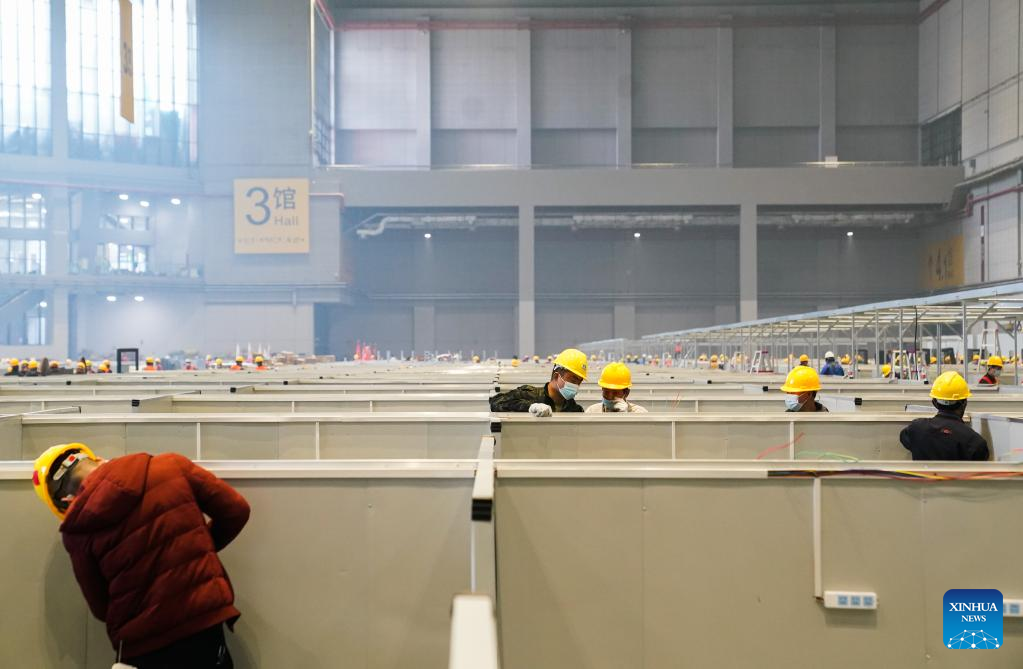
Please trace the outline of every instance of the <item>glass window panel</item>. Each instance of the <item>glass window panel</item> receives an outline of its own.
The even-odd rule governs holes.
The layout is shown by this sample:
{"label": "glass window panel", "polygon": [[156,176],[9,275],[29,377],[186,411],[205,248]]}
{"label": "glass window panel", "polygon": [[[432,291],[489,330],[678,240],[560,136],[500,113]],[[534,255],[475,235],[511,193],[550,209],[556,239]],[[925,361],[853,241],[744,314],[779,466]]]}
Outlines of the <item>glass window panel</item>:
{"label": "glass window panel", "polygon": [[0,274],[6,274],[10,273],[10,259],[9,255],[10,251],[9,244],[9,240],[5,239],[0,239]]}
{"label": "glass window panel", "polygon": [[[70,152],[72,157],[179,166],[194,165],[198,146],[194,143],[197,64],[189,45],[194,45],[195,3],[170,0],[134,0],[133,5],[134,100],[136,123],[130,124],[120,118],[119,9],[118,0],[67,0],[67,30],[78,46],[78,54],[68,53],[69,119],[71,126]],[[79,88],[89,97],[73,108],[71,100]],[[79,116],[83,122],[78,131]]]}
{"label": "glass window panel", "polygon": [[49,95],[51,86],[50,59],[50,0],[4,0],[0,12],[0,126],[0,153],[15,153],[33,155],[49,153],[50,135]]}

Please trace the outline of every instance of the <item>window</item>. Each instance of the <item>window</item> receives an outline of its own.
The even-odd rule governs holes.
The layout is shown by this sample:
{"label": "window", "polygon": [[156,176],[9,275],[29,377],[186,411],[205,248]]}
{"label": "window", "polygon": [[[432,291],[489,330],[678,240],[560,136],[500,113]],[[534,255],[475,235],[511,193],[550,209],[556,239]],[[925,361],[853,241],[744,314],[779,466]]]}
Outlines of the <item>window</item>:
{"label": "window", "polygon": [[52,151],[51,118],[50,4],[49,0],[3,0],[0,15],[0,153],[9,153],[35,155],[49,155]]}
{"label": "window", "polygon": [[45,227],[46,204],[44,199],[34,199],[30,191],[12,190],[0,190],[0,228],[31,229],[39,229]]}
{"label": "window", "polygon": [[46,268],[46,242],[42,240],[8,239],[0,237],[0,274],[27,274],[44,275]]}
{"label": "window", "polygon": [[109,214],[105,214],[100,221],[100,227],[104,229],[112,229],[138,231],[145,231],[149,229],[149,218],[144,216],[128,216]]}
{"label": "window", "polygon": [[71,157],[174,166],[194,165],[197,160],[197,49],[195,15],[195,0],[136,0],[133,4],[133,31],[135,124],[129,123],[120,116],[119,0],[66,0],[69,149]]}
{"label": "window", "polygon": [[147,261],[149,249],[145,246],[128,244],[106,243],[97,245],[97,261],[99,271],[103,273],[117,272],[142,274],[148,271]]}
{"label": "window", "polygon": [[331,148],[333,144],[333,112],[331,104],[331,91],[333,52],[333,33],[317,8],[314,34],[315,42],[314,48],[315,66],[315,111],[314,155],[316,163],[320,165],[333,163]]}
{"label": "window", "polygon": [[921,127],[921,161],[923,165],[958,166],[961,162],[961,110],[957,109]]}

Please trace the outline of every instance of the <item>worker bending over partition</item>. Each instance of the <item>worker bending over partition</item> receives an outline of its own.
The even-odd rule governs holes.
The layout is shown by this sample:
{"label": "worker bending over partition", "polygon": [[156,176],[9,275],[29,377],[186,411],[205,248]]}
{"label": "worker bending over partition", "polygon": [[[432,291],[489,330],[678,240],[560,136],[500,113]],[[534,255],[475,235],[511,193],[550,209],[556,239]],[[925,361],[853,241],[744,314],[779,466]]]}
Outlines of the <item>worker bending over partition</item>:
{"label": "worker bending over partition", "polygon": [[942,373],[935,381],[930,392],[932,403],[939,412],[933,417],[916,419],[901,431],[900,440],[903,446],[912,453],[913,460],[951,460],[984,461],[989,460],[989,449],[985,439],[965,423],[963,419],[968,399],[971,395],[966,381],[955,370]]}
{"label": "worker bending over partition", "polygon": [[555,412],[583,412],[583,408],[574,400],[581,384],[587,377],[588,366],[587,355],[578,350],[569,348],[560,353],[554,361],[554,368],[549,382],[542,386],[524,385],[510,391],[496,395],[490,399],[491,412],[528,412],[536,417],[549,417]]}
{"label": "worker bending over partition", "polygon": [[607,364],[602,371],[598,384],[602,389],[602,402],[591,405],[586,409],[585,413],[647,413],[646,409],[627,400],[632,385],[631,372],[625,364],[618,362]]}
{"label": "worker bending over partition", "polygon": [[808,366],[797,366],[789,372],[784,384],[781,388],[782,392],[787,393],[785,400],[786,412],[829,412],[826,408],[816,400],[817,392],[821,390],[820,378],[815,370]]}
{"label": "worker bending over partition", "polygon": [[73,443],[50,447],[35,462],[32,479],[36,493],[50,511],[62,521],[59,530],[80,588],[93,616],[104,622],[118,662],[139,669],[174,667],[230,669],[233,665],[224,637],[224,624],[232,628],[240,613],[234,605],[234,589],[217,554],[236,537],[248,521],[250,508],[245,499],[225,482],[181,455],[136,453],[108,460],[99,459],[85,444]]}

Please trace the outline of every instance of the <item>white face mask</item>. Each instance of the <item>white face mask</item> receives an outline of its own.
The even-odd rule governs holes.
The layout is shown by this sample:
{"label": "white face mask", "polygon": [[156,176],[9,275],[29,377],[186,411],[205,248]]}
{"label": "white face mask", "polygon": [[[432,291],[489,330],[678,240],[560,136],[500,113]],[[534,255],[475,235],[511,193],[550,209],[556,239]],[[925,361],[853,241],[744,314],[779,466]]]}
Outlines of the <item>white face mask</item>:
{"label": "white face mask", "polygon": [[803,403],[799,401],[799,396],[790,394],[785,396],[785,403],[788,411],[799,411],[803,405]]}
{"label": "white face mask", "polygon": [[998,378],[1000,375],[1002,371],[1000,368],[990,368],[988,374],[993,378]]}

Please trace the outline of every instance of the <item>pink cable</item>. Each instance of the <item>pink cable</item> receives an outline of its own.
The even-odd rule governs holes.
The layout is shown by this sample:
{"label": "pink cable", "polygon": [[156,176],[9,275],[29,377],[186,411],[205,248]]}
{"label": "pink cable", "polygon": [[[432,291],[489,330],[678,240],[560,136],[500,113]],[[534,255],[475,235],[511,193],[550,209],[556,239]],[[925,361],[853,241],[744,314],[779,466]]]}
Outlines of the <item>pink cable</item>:
{"label": "pink cable", "polygon": [[787,442],[780,445],[768,448],[757,455],[755,459],[759,460],[770,454],[788,447],[793,446],[803,437],[805,433],[801,433],[791,442]]}

